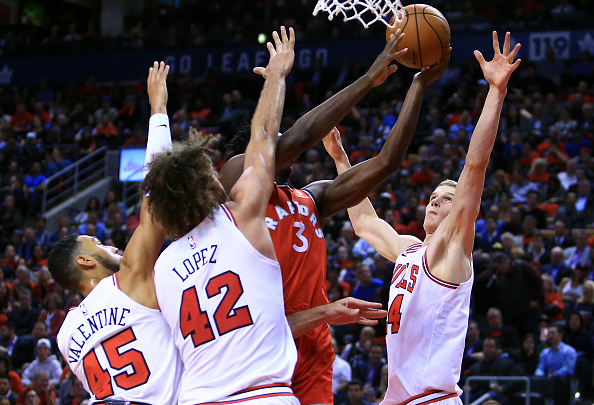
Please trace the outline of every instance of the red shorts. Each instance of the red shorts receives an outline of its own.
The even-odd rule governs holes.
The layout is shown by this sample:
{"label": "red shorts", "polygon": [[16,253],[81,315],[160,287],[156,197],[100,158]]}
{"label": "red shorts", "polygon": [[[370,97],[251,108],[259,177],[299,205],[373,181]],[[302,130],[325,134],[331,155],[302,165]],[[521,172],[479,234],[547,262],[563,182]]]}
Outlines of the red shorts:
{"label": "red shorts", "polygon": [[295,340],[298,352],[298,359],[292,381],[292,388],[295,395],[303,405],[320,404],[333,404],[332,376],[333,369],[334,353],[331,342],[331,337],[328,325],[324,324]]}

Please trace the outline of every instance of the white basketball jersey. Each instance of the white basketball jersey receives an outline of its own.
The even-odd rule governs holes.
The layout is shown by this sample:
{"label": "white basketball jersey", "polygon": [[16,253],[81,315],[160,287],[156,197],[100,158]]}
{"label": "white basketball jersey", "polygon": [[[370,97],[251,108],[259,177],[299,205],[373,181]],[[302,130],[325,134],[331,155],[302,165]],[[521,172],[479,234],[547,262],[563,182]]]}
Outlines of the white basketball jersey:
{"label": "white basketball jersey", "polygon": [[460,374],[468,320],[470,299],[473,277],[461,284],[455,284],[438,279],[429,272],[426,256],[428,245],[417,244],[409,246],[397,259],[390,286],[386,341],[388,353],[389,377],[388,388],[382,405],[406,403],[408,404],[429,403],[455,397],[463,393],[457,385]]}
{"label": "white basketball jersey", "polygon": [[189,233],[174,242],[161,254],[155,266],[155,284],[160,307],[170,327],[185,367],[179,403],[183,405],[222,401],[235,393],[252,391],[257,387],[278,387],[291,396],[289,387],[297,356],[295,346],[284,310],[281,271],[277,262],[265,257],[252,246],[236,226],[228,209],[222,204],[215,212],[213,218],[207,218]]}
{"label": "white basketball jersey", "polygon": [[175,346],[168,326],[159,310],[148,308],[134,301],[118,288],[117,273],[100,281],[78,307],[71,308],[57,336],[58,346],[66,362],[91,395],[91,403],[98,400],[107,400],[136,401],[153,405],[166,404],[176,404],[179,393],[179,383],[182,371],[182,364]]}

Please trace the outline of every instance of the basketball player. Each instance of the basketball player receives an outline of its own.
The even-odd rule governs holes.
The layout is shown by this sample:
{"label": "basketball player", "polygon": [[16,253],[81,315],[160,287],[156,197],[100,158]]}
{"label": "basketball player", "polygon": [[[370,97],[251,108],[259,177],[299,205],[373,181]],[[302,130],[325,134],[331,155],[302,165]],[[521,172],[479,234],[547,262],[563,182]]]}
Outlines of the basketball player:
{"label": "basketball player", "polygon": [[[369,160],[338,177],[333,181],[319,181],[306,186],[303,190],[293,189],[285,185],[275,186],[266,211],[266,220],[283,274],[285,311],[289,319],[303,309],[315,307],[328,303],[325,288],[326,246],[321,227],[326,218],[358,203],[400,166],[410,140],[403,144],[400,137],[391,135],[378,156]],[[389,41],[385,48],[365,75],[354,83],[299,119],[292,128],[280,137],[276,153],[277,169],[283,169],[308,148],[319,142],[353,107],[372,87],[379,85],[398,68],[394,65],[390,66],[391,61],[406,50],[395,52],[401,38],[399,30]],[[332,368],[334,356],[328,325],[324,323],[315,329],[301,336],[294,334],[299,356],[292,382],[292,388],[302,405],[333,404],[332,377]],[[398,123],[403,128],[415,127],[425,88],[442,76],[449,57],[449,50],[437,66],[425,70],[415,78],[405,99]],[[221,171],[221,182],[229,190],[240,173],[243,154],[230,160]],[[291,170],[280,170],[277,174],[277,184],[284,184],[287,180]]]}
{"label": "basketball player", "polygon": [[[355,232],[386,258],[396,263],[391,283],[387,322],[387,342],[389,373],[388,389],[382,404],[425,404],[441,401],[461,404],[459,396],[462,392],[457,385],[460,373],[473,277],[471,255],[474,239],[474,223],[478,215],[487,165],[497,132],[500,114],[509,78],[521,61],[514,59],[520,47],[518,43],[510,53],[510,33],[506,34],[504,46],[501,53],[496,32],[492,32],[495,55],[491,62],[486,62],[479,50],[474,52],[490,88],[483,109],[470,143],[464,167],[458,182],[450,180],[443,181],[434,191],[427,206],[424,227],[427,236],[423,242],[412,236],[399,234],[388,224],[379,218],[368,199],[348,210]],[[335,161],[339,173],[349,169],[349,161],[341,147],[339,137],[334,134],[334,138],[326,140],[327,149]],[[412,137],[414,126],[406,130],[405,137]]]}
{"label": "basketball player", "polygon": [[245,172],[232,189],[227,204],[225,191],[219,181],[209,156],[213,137],[196,137],[187,144],[174,146],[174,150],[156,156],[151,163],[149,172],[141,184],[141,190],[149,198],[149,207],[153,220],[176,238],[161,255],[155,264],[155,287],[162,313],[170,327],[185,368],[182,378],[179,405],[250,401],[254,404],[299,404],[289,385],[296,360],[296,351],[283,308],[281,274],[264,218],[266,205],[273,186],[274,154],[285,92],[285,78],[292,66],[294,58],[294,32],[281,27],[281,34],[273,32],[274,44],[267,44],[270,54],[268,66],[261,71],[265,81],[252,121],[252,131],[245,158]]}
{"label": "basketball player", "polygon": [[[164,231],[152,223],[149,213],[147,199],[143,197],[139,225],[129,242],[123,256],[118,255],[116,248],[103,246],[97,238],[73,234],[56,244],[50,253],[48,265],[53,278],[64,287],[81,292],[85,297],[79,306],[70,310],[57,336],[58,346],[66,362],[90,394],[93,404],[173,404],[177,402],[182,365],[168,326],[158,308],[153,279],[153,267],[164,241]],[[167,93],[166,82],[169,66],[155,62],[148,75],[147,87],[151,109],[146,161],[150,161],[153,154],[171,147],[168,118],[166,113]]]}

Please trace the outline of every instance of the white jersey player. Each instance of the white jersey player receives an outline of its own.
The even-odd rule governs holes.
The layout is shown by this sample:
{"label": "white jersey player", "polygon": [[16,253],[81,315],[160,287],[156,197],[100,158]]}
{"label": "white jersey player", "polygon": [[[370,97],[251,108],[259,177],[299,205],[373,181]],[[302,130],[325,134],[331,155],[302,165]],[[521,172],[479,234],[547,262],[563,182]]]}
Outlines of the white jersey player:
{"label": "white jersey player", "polygon": [[[462,283],[454,283],[442,280],[433,275],[427,265],[426,257],[428,246],[418,243],[410,246],[397,258],[391,282],[389,295],[386,344],[389,355],[389,377],[406,376],[406,378],[389,378],[390,387],[384,399],[388,403],[401,403],[400,397],[406,399],[417,396],[410,404],[417,404],[455,397],[463,393],[457,385],[459,377],[465,339],[473,277]],[[417,350],[420,346],[424,350]]]}
{"label": "white jersey player", "polygon": [[118,272],[99,282],[78,307],[71,308],[59,332],[57,339],[60,350],[69,367],[91,395],[91,403],[102,400],[119,400],[140,404],[175,404],[179,393],[179,379],[182,369],[177,350],[172,341],[170,331],[160,311],[140,304],[127,296],[118,286]]}
{"label": "white jersey player", "polygon": [[[297,356],[292,334],[285,317],[280,267],[277,262],[264,256],[251,245],[236,226],[228,209],[222,204],[214,214],[213,219],[207,218],[197,227],[169,246],[158,259],[155,268],[155,285],[160,306],[172,332],[187,371],[183,374],[180,404],[195,404],[198,397],[203,402],[213,402],[223,398],[227,401],[273,394],[293,395],[289,387]],[[242,395],[236,394],[247,387],[251,390]]]}
{"label": "white jersey player", "polygon": [[269,43],[270,59],[267,68],[255,68],[266,80],[251,124],[251,137],[245,154],[245,170],[231,191],[228,202],[209,157],[214,138],[195,136],[187,143],[174,146],[173,151],[156,155],[140,188],[148,198],[150,211],[154,220],[176,239],[163,253],[155,266],[155,281],[158,301],[171,330],[185,367],[182,379],[180,404],[236,403],[246,401],[252,404],[299,405],[289,386],[296,359],[296,350],[284,311],[281,274],[265,219],[267,203],[272,191],[274,179],[274,157],[285,92],[285,78],[291,69],[294,57],[294,33],[291,28],[289,36],[283,26],[280,34],[273,32],[275,45]]}
{"label": "white jersey player", "polygon": [[[464,167],[458,182],[446,180],[435,189],[426,208],[424,227],[427,236],[423,242],[412,236],[400,235],[388,224],[379,218],[368,199],[348,210],[355,232],[386,258],[396,263],[390,289],[387,325],[387,339],[389,374],[388,388],[382,404],[426,404],[442,401],[460,404],[459,395],[461,391],[455,383],[459,380],[473,275],[471,256],[474,240],[474,223],[479,211],[486,170],[497,132],[500,114],[509,78],[521,61],[514,59],[520,47],[519,43],[510,53],[510,33],[506,34],[505,44],[501,53],[496,32],[492,32],[495,55],[491,62],[486,62],[481,53],[475,50],[475,55],[490,86],[481,116],[471,139]],[[349,168],[348,160],[342,148],[338,134],[334,133],[325,140],[325,144],[340,174]],[[400,115],[394,135],[403,139],[402,143],[408,145],[413,134],[415,125],[410,121],[417,118]]]}
{"label": "white jersey player", "polygon": [[[153,269],[164,240],[164,231],[152,223],[147,207],[147,199],[143,197],[139,225],[130,240],[123,255],[114,247],[103,246],[97,238],[73,234],[56,243],[49,255],[48,266],[53,278],[64,287],[81,292],[85,298],[80,305],[69,312],[58,334],[58,345],[66,362],[90,393],[92,404],[176,404],[178,399],[182,365],[168,327],[159,310],[154,287]],[[168,117],[166,113],[167,91],[166,82],[169,66],[155,62],[149,72],[147,87],[151,107],[146,162],[150,161],[153,154],[171,147]]]}

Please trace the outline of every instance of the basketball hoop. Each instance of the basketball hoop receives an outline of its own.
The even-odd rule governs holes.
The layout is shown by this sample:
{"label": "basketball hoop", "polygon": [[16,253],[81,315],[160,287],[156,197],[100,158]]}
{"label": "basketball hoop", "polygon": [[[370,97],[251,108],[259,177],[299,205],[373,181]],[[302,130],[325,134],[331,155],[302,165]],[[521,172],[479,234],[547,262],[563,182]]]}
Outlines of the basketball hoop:
{"label": "basketball hoop", "polygon": [[[330,22],[336,15],[343,14],[344,21],[355,20],[359,20],[365,28],[378,21],[380,21],[390,28],[394,28],[396,24],[400,22],[404,16],[403,7],[400,0],[318,0],[313,13],[314,17],[320,11],[327,12]],[[395,17],[392,22],[392,17]]]}

